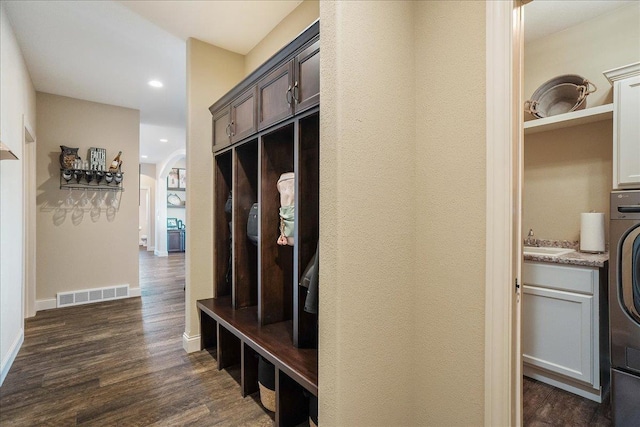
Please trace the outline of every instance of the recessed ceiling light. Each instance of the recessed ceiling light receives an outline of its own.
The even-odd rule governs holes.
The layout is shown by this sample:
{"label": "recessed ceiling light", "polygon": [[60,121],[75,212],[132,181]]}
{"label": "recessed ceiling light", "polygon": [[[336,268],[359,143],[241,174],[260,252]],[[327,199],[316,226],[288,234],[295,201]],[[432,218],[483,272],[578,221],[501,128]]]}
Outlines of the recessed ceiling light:
{"label": "recessed ceiling light", "polygon": [[159,88],[163,87],[163,83],[157,80],[152,80],[148,82],[149,85],[155,88]]}
{"label": "recessed ceiling light", "polygon": [[141,155],[141,158],[145,159],[149,157],[146,155]]}
{"label": "recessed ceiling light", "polygon": [[168,142],[168,139],[163,139],[165,138],[161,139],[160,138],[160,142]]}

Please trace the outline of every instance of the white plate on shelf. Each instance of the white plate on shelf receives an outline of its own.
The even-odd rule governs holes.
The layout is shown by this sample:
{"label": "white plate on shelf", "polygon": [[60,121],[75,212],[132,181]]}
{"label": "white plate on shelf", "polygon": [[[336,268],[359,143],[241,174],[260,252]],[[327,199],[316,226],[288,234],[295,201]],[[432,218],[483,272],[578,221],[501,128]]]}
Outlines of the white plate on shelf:
{"label": "white plate on shelf", "polygon": [[171,194],[167,197],[167,201],[169,205],[170,204],[174,206],[181,206],[182,204],[181,198],[177,195],[175,194]]}

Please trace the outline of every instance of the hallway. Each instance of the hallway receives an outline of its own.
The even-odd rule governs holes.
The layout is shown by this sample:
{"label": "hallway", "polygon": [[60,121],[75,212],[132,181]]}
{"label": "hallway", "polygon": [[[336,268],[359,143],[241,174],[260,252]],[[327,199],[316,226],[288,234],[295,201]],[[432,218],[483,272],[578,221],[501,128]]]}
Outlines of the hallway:
{"label": "hallway", "polygon": [[43,311],[25,322],[25,341],[0,391],[0,426],[54,425],[59,426],[86,425],[96,426],[199,425],[241,426],[272,426],[272,417],[260,406],[257,394],[243,399],[238,388],[240,370],[217,371],[215,359],[206,351],[187,354],[182,347],[182,335],[184,331],[184,253],[174,253],[162,258],[140,250],[140,284],[142,297]]}

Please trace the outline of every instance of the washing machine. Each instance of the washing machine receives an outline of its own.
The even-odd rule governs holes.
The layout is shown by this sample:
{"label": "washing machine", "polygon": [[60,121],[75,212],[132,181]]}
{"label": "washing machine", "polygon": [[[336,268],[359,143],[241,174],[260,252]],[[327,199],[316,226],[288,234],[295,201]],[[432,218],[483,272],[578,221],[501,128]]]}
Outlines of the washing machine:
{"label": "washing machine", "polygon": [[616,427],[640,427],[640,190],[628,190],[611,192],[610,239],[610,267],[609,300],[611,367],[611,406],[613,422]]}

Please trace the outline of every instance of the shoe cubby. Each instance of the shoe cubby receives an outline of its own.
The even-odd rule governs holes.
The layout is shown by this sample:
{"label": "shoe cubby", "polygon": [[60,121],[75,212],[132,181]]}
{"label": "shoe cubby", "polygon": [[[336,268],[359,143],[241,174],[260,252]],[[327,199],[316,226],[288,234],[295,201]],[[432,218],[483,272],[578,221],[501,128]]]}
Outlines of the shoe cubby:
{"label": "shoe cubby", "polygon": [[261,326],[292,319],[293,305],[293,247],[287,245],[283,246],[277,243],[280,232],[280,195],[277,188],[278,180],[283,173],[294,172],[294,123],[290,124],[268,134],[262,136],[260,215],[260,268],[261,280],[258,313]]}
{"label": "shoe cubby", "polygon": [[214,297],[220,297],[230,295],[232,291],[231,244],[231,235],[230,224],[232,220],[231,214],[226,212],[225,208],[227,200],[232,189],[232,152],[230,151],[220,155],[215,158],[215,168],[214,177],[216,185],[216,190],[214,193],[214,223],[215,245],[214,258],[215,256],[214,289]]}
{"label": "shoe cubby", "polygon": [[256,139],[243,144],[235,149],[235,159],[233,195],[233,234],[234,238],[233,243],[233,307],[237,309],[257,305],[258,301],[258,247],[247,236],[247,223],[252,205],[258,201],[258,140]]}

